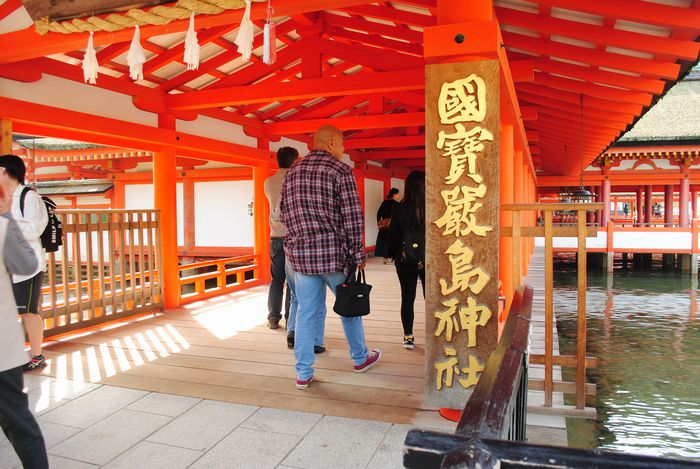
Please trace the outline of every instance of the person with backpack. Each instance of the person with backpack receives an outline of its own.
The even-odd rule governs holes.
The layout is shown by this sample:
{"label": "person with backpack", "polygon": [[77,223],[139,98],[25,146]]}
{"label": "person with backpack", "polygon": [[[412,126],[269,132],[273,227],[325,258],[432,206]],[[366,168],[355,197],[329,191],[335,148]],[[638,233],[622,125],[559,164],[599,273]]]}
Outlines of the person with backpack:
{"label": "person with backpack", "polygon": [[16,220],[21,232],[34,252],[37,259],[37,266],[33,272],[25,275],[13,274],[12,279],[14,296],[24,329],[29,339],[31,350],[31,358],[24,366],[25,372],[45,367],[46,363],[42,353],[43,331],[43,319],[41,315],[41,291],[43,283],[43,273],[46,265],[45,254],[42,244],[41,237],[48,223],[48,213],[44,202],[38,194],[24,185],[26,170],[25,164],[21,158],[15,155],[8,154],[0,156],[0,185],[5,193],[12,196],[11,210],[12,217]]}
{"label": "person with backpack", "polygon": [[423,290],[423,294],[425,298],[425,173],[421,171],[413,171],[406,177],[403,200],[394,210],[387,238],[389,249],[395,261],[395,266],[401,289],[401,317],[404,334],[403,341],[403,347],[410,350],[414,348],[415,339],[413,334],[414,308],[418,278],[420,278]]}

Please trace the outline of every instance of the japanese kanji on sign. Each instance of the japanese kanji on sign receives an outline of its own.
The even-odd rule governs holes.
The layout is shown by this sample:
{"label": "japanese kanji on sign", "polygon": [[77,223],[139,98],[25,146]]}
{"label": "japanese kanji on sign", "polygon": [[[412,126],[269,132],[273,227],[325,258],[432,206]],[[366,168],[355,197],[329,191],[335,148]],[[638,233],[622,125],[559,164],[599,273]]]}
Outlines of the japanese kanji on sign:
{"label": "japanese kanji on sign", "polygon": [[426,371],[425,394],[427,404],[443,407],[462,408],[472,391],[497,340],[497,310],[499,215],[499,136],[500,132],[499,93],[499,65],[497,61],[474,62],[430,65],[426,66],[426,195],[427,199],[426,302]]}

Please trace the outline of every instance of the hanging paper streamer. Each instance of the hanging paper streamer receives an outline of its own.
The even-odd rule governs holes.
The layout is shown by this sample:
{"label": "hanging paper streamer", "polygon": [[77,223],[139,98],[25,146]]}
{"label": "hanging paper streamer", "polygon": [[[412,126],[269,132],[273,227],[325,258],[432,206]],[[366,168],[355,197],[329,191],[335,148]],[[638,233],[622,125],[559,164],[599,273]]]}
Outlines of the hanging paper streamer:
{"label": "hanging paper streamer", "polygon": [[136,80],[143,80],[143,64],[145,63],[146,59],[143,48],[140,43],[140,30],[138,25],[135,26],[134,34],[127,56],[127,63],[129,66],[130,73],[129,74],[131,79]]}
{"label": "hanging paper streamer", "polygon": [[237,51],[242,54],[242,58],[246,61],[250,60],[252,50],[254,35],[254,27],[250,18],[251,0],[246,0],[246,5],[237,36],[234,42],[238,47]]}
{"label": "hanging paper streamer", "polygon": [[98,75],[98,69],[99,67],[96,56],[96,52],[93,46],[93,32],[90,32],[82,66],[84,74],[84,82],[91,84],[96,84],[96,79]]}
{"label": "hanging paper streamer", "polygon": [[187,70],[194,70],[198,69],[200,60],[200,48],[198,41],[197,34],[194,27],[194,19],[195,15],[193,11],[190,18],[189,27],[186,36],[185,42],[184,61],[187,65]]}
{"label": "hanging paper streamer", "polygon": [[276,60],[276,28],[274,23],[272,20],[272,15],[274,11],[269,0],[268,0],[267,15],[267,20],[264,29],[263,62],[268,65],[273,64]]}

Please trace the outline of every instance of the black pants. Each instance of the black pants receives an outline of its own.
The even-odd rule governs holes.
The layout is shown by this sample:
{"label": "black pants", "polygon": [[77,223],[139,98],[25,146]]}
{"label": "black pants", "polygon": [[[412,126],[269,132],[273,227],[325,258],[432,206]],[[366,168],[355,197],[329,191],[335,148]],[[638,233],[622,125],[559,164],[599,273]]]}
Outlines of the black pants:
{"label": "black pants", "polygon": [[[270,241],[271,275],[271,281],[268,296],[268,319],[281,319],[281,313],[285,282],[286,278],[285,271],[285,257],[283,245],[284,238],[278,237],[272,237]],[[288,318],[291,298],[288,284],[287,284],[285,303],[285,321]]]}
{"label": "black pants", "polygon": [[23,375],[21,367],[0,372],[0,426],[17,453],[25,469],[44,469],[49,467],[44,440],[40,429],[33,415],[29,409],[28,397],[23,391]]}
{"label": "black pants", "polygon": [[414,305],[417,287],[417,281],[420,276],[423,291],[423,295],[425,299],[425,269],[414,272],[407,272],[397,271],[397,273],[401,288],[401,319],[405,336],[413,336],[414,309]]}

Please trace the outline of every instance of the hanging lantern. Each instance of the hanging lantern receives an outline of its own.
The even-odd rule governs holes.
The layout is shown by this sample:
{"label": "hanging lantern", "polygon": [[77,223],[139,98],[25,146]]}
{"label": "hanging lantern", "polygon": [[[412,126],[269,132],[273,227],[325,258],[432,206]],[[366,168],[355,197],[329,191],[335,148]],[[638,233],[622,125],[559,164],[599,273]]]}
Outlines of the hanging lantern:
{"label": "hanging lantern", "polygon": [[96,84],[96,79],[98,75],[98,69],[99,67],[96,56],[96,52],[93,46],[93,32],[90,32],[82,66],[84,74],[84,82],[91,84]]}
{"label": "hanging lantern", "polygon": [[200,48],[198,41],[197,34],[194,27],[194,19],[195,15],[193,11],[190,18],[189,27],[186,35],[185,44],[184,61],[187,65],[187,70],[194,70],[198,69],[200,60]]}
{"label": "hanging lantern", "polygon": [[267,20],[263,32],[264,37],[263,54],[263,63],[270,65],[276,61],[276,28],[274,23],[272,20],[272,15],[274,10],[271,6],[270,0],[268,0],[267,13]]}
{"label": "hanging lantern", "polygon": [[250,18],[251,0],[246,0],[246,5],[237,36],[234,42],[238,47],[237,51],[241,53],[242,57],[245,61],[249,61],[251,56],[254,37],[254,27]]}
{"label": "hanging lantern", "polygon": [[129,74],[131,79],[136,80],[143,80],[143,64],[145,63],[146,59],[143,48],[140,43],[140,29],[138,25],[135,26],[134,34],[127,56],[127,63],[129,66],[130,73]]}

